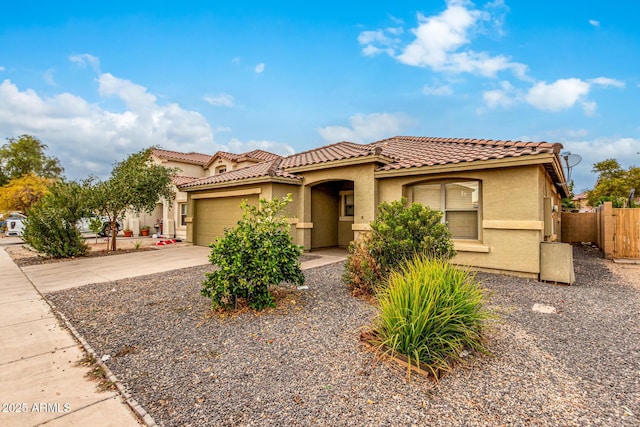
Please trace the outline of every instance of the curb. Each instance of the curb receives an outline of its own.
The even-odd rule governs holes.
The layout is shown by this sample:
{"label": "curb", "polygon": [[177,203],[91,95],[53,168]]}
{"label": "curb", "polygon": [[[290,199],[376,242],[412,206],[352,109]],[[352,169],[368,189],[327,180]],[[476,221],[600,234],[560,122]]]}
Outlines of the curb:
{"label": "curb", "polygon": [[132,396],[118,379],[95,351],[70,322],[63,313],[57,310],[55,305],[51,303],[45,297],[45,300],[54,312],[64,323],[67,328],[88,354],[94,357],[97,364],[105,371],[108,380],[114,383],[120,394],[124,399],[125,402],[139,419],[148,427],[157,427],[158,425],[152,417]]}

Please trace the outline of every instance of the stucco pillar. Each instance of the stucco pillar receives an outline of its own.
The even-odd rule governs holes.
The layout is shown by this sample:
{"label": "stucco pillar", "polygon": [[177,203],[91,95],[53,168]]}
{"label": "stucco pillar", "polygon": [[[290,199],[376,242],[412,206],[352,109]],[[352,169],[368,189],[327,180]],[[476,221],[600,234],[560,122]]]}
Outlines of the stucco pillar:
{"label": "stucco pillar", "polygon": [[302,185],[299,190],[298,216],[299,220],[296,226],[296,243],[303,246],[305,251],[309,251],[311,248],[311,229],[313,228],[313,224],[311,221],[311,187],[308,185]]}
{"label": "stucco pillar", "polygon": [[378,202],[378,190],[377,181],[373,175],[373,168],[369,173],[358,176],[354,183],[354,222],[352,226],[354,233],[354,240],[358,240],[362,234],[370,232],[370,224],[375,218]]}
{"label": "stucco pillar", "polygon": [[191,194],[188,194],[187,199],[187,216],[185,220],[187,229],[186,234],[186,241],[190,243],[194,243],[194,227],[193,218],[195,211],[195,205],[194,201],[191,196]]}

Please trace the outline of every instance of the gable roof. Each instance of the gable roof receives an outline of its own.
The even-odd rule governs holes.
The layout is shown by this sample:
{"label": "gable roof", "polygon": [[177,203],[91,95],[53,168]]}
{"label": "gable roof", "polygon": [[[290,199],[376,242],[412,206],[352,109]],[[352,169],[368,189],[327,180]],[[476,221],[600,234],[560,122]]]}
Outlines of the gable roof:
{"label": "gable roof", "polygon": [[332,161],[349,159],[371,155],[375,147],[343,141],[303,152],[291,155],[283,159],[281,167],[285,168],[291,168],[329,162]]}
{"label": "gable roof", "polygon": [[176,161],[204,166],[209,162],[212,156],[207,154],[198,153],[192,152],[186,153],[173,151],[169,150],[159,149],[153,149],[152,152],[156,157],[163,159]]}
{"label": "gable roof", "polygon": [[212,155],[207,163],[206,162],[205,168],[208,168],[218,158],[223,158],[233,162],[248,161],[253,161],[257,163],[268,160],[272,160],[282,158],[282,156],[260,149],[256,149],[251,151],[238,154],[228,152],[220,151],[216,152],[213,156]]}
{"label": "gable roof", "polygon": [[301,177],[287,172],[279,167],[282,159],[278,158],[266,161],[242,168],[233,170],[192,181],[180,186],[180,188],[185,188],[196,187],[214,184],[237,181],[254,178],[267,177],[278,177],[296,180],[302,180]]}

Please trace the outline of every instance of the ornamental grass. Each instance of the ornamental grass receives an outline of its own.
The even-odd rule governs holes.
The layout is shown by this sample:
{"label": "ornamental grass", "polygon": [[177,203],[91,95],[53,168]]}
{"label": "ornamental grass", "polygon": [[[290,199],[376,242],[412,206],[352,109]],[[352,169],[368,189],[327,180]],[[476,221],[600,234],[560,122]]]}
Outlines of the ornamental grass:
{"label": "ornamental grass", "polygon": [[372,341],[380,350],[392,356],[399,354],[406,356],[409,378],[412,366],[431,373],[437,379],[442,372],[450,370],[453,364],[461,359],[460,354],[465,350],[487,351],[482,342],[482,328],[484,321],[492,316],[483,308],[484,292],[478,285],[473,274],[455,267],[446,261],[421,256],[417,256],[404,264],[390,275],[387,287],[378,294],[378,298],[381,311],[375,322]]}

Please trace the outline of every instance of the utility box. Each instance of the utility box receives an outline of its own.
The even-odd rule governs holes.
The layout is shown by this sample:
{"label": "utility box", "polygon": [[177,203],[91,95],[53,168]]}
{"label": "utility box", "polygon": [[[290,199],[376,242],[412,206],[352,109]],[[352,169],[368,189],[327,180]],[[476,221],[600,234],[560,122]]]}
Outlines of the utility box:
{"label": "utility box", "polygon": [[575,276],[573,260],[572,246],[568,243],[552,242],[541,242],[540,261],[540,280],[544,281],[562,283],[572,285],[575,281]]}

